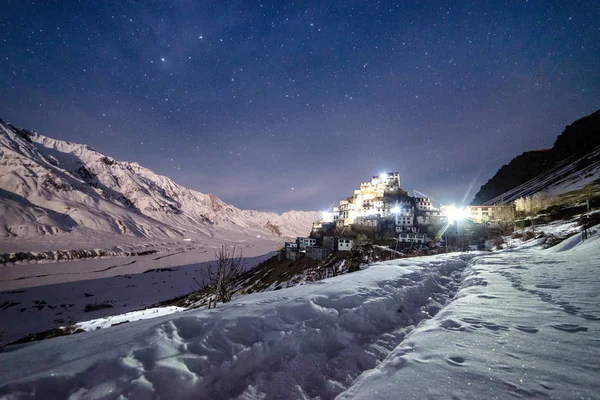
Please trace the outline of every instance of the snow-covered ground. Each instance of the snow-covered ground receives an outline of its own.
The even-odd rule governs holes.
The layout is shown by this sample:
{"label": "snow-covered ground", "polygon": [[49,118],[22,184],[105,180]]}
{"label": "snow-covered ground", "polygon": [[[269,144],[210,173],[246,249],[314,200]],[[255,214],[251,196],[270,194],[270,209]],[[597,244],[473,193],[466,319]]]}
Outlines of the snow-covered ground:
{"label": "snow-covered ground", "polygon": [[186,310],[185,308],[173,306],[168,306],[164,307],[157,307],[120,314],[81,322],[74,324],[74,328],[86,331],[109,328],[123,323],[149,319],[172,314]]}
{"label": "snow-covered ground", "polygon": [[[10,268],[3,273],[0,288],[10,288],[0,294],[0,345],[6,344],[33,334],[78,322],[107,317],[139,310],[149,307],[157,303],[190,293],[201,283],[207,268],[215,262],[199,262],[206,253],[197,254],[194,250],[182,253],[162,253],[145,256],[26,265]],[[255,257],[245,257],[243,269],[249,269],[271,257],[273,252]],[[62,283],[28,287],[33,282],[40,284],[47,278],[50,282],[62,279]],[[13,278],[13,272],[20,272],[22,278]],[[178,263],[188,260],[187,265],[182,265]],[[86,280],[77,281],[78,276]],[[195,256],[197,262],[191,263]]]}
{"label": "snow-covered ground", "polygon": [[243,296],[214,310],[193,310],[41,342],[29,346],[8,348],[0,356],[0,396],[19,398],[192,398],[196,399],[333,398],[349,399],[448,398],[459,399],[524,397],[565,399],[600,398],[600,235],[597,231],[583,243],[579,234],[546,251],[532,241],[520,247],[492,253],[451,254],[390,261],[373,265],[361,271],[289,289]]}
{"label": "snow-covered ground", "polygon": [[245,257],[258,257],[272,252],[282,247],[283,242],[256,238],[253,243],[236,242],[230,241],[219,243],[195,242],[166,243],[144,248],[148,250],[159,249],[158,253],[125,257],[111,257],[64,261],[40,261],[0,264],[0,291],[12,291],[37,286],[104,278],[143,273],[150,270],[170,268],[174,269],[210,261],[215,259],[215,250],[219,250],[224,243],[231,252],[236,245],[236,253],[242,252]]}
{"label": "snow-covered ground", "polygon": [[579,234],[549,250],[527,249],[501,252],[474,259],[458,296],[434,318],[421,325],[374,370],[366,371],[340,398],[344,399],[399,398],[415,399],[426,398],[515,398],[600,399],[600,276],[597,272],[600,267],[600,237],[598,233],[581,245]]}

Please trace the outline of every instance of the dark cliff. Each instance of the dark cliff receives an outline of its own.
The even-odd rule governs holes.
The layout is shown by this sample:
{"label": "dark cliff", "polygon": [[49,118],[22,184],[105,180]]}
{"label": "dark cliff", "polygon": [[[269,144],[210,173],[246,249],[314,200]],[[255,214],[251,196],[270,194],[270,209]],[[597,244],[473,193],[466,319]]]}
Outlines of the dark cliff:
{"label": "dark cliff", "polygon": [[600,144],[600,110],[569,124],[558,137],[551,149],[532,151],[526,152],[514,158],[509,164],[503,165],[497,173],[485,184],[479,190],[471,204],[475,205],[484,203],[524,183],[542,173],[550,170],[559,162],[570,158],[575,159],[591,152]]}
{"label": "dark cliff", "polygon": [[595,147],[600,146],[600,110],[592,114],[576,121],[567,127],[558,137],[552,149],[555,162],[557,162],[572,156],[582,156],[592,151]]}

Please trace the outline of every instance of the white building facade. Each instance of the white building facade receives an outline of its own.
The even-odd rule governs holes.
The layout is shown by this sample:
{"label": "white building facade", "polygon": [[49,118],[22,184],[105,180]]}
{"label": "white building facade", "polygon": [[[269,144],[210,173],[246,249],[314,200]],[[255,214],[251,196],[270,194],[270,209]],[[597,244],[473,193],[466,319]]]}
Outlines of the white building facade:
{"label": "white building facade", "polygon": [[400,233],[398,239],[400,242],[411,243],[426,243],[427,239],[426,235],[424,234],[415,233],[409,232],[403,232],[405,233]]}
{"label": "white building facade", "polygon": [[349,251],[352,249],[354,242],[352,239],[346,239],[340,238],[338,239],[337,240],[337,250],[340,251]]}

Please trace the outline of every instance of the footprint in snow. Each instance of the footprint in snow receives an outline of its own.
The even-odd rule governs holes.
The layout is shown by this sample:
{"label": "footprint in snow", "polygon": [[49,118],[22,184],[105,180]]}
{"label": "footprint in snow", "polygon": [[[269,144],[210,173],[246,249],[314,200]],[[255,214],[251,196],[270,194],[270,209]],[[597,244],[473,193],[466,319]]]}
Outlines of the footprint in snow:
{"label": "footprint in snow", "polygon": [[463,365],[465,362],[465,358],[464,358],[460,356],[451,356],[446,360],[450,365],[459,366],[463,366]]}
{"label": "footprint in snow", "polygon": [[573,333],[582,331],[587,332],[589,328],[581,326],[570,324],[555,324],[550,326],[558,330]]}
{"label": "footprint in snow", "polygon": [[558,289],[562,287],[561,285],[551,284],[537,284],[534,286],[538,288],[551,289]]}
{"label": "footprint in snow", "polygon": [[467,329],[459,323],[451,319],[445,319],[447,320],[443,320],[440,324],[440,327],[446,330],[453,331],[464,331]]}
{"label": "footprint in snow", "polygon": [[506,331],[510,330],[509,329],[508,327],[496,324],[497,323],[489,322],[481,322],[481,325],[490,330],[495,331],[501,330]]}
{"label": "footprint in snow", "polygon": [[536,333],[540,330],[539,329],[531,326],[519,325],[515,325],[515,328],[518,330],[528,333]]}
{"label": "footprint in snow", "polygon": [[462,321],[469,324],[474,324],[478,325],[482,323],[483,321],[480,319],[476,318],[464,317],[466,318],[461,318]]}
{"label": "footprint in snow", "polygon": [[600,320],[600,317],[594,315],[588,314],[581,314],[581,317],[585,319],[592,320]]}

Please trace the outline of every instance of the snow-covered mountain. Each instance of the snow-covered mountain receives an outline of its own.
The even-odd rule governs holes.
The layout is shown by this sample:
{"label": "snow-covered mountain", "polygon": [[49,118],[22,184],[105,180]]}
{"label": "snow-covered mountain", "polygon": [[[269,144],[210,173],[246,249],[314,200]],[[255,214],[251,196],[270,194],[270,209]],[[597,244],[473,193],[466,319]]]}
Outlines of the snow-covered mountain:
{"label": "snow-covered mountain", "polygon": [[169,178],[157,174],[135,162],[118,161],[85,145],[53,139],[28,130],[20,129],[0,120],[0,236],[8,240],[54,235],[65,235],[76,232],[88,234],[119,235],[150,239],[162,239],[190,237],[209,237],[215,240],[238,236],[281,238],[309,234],[312,223],[320,217],[317,212],[292,211],[280,214],[239,209],[224,202],[212,194],[204,194],[179,185]]}

